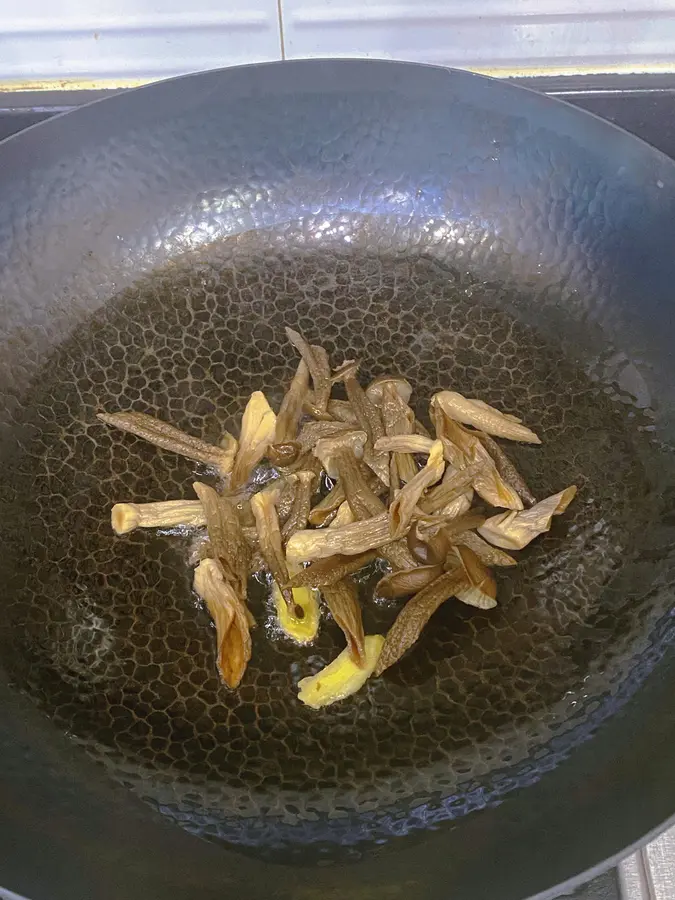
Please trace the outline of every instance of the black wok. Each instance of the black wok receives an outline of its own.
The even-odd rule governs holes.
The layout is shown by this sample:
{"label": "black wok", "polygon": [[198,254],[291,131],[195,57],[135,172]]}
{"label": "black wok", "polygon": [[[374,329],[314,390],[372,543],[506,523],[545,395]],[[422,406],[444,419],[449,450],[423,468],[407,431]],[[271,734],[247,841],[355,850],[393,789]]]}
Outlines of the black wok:
{"label": "black wok", "polygon": [[[35,900],[207,900],[225,895],[259,898],[526,898],[609,862],[675,813],[673,684],[674,402],[675,165],[639,140],[561,102],[465,73],[397,63],[304,61],[204,73],[144,88],[64,115],[0,144],[0,538],[2,692],[0,792],[0,883]],[[191,596],[186,537],[165,535],[111,536],[108,516],[111,501],[181,497],[194,474],[189,464],[107,430],[94,418],[100,409],[142,408],[212,441],[236,421],[251,390],[261,388],[277,403],[295,362],[282,341],[285,324],[322,339],[335,358],[361,356],[366,378],[394,368],[415,383],[420,407],[434,389],[449,386],[526,414],[546,445],[519,451],[517,463],[543,495],[575,482],[581,490],[573,508],[500,584],[500,608],[485,614],[445,604],[413,652],[360,695],[318,714],[297,704],[294,685],[310,666],[335,655],[340,633],[327,623],[315,648],[299,651],[256,632],[253,661],[240,690],[229,693],[217,679],[210,619]],[[371,627],[386,627],[386,612],[363,597]]]}

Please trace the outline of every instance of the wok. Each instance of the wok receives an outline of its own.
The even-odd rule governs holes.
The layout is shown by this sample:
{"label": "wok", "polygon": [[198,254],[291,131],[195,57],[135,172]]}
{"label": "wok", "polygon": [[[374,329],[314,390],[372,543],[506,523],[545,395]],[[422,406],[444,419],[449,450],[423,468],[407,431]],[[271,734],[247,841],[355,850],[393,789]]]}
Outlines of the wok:
{"label": "wok", "polygon": [[[675,166],[636,138],[560,102],[468,73],[406,64],[358,61],[300,61],[203,73],[116,96],[30,129],[0,145],[0,388],[0,582],[3,586],[0,847],[0,883],[35,900],[266,898],[526,898],[605,865],[675,813],[673,688],[674,404]],[[217,680],[211,622],[191,596],[184,537],[145,534],[116,540],[109,530],[109,507],[114,500],[181,497],[194,474],[189,464],[103,427],[94,417],[101,409],[142,408],[212,441],[237,421],[249,392],[260,387],[277,403],[296,362],[282,340],[285,324],[323,340],[335,359],[358,355],[367,377],[395,369],[414,382],[420,417],[431,391],[449,386],[522,414],[545,439],[544,447],[520,449],[516,462],[542,495],[576,482],[578,501],[500,582],[500,607],[488,614],[446,603],[408,657],[354,698],[318,713],[299,705],[294,685],[310,664],[330,659],[341,645],[338,630],[326,623],[316,647],[302,651],[255,632],[253,660],[240,690],[231,693]],[[385,628],[387,614],[363,596],[368,624]]]}

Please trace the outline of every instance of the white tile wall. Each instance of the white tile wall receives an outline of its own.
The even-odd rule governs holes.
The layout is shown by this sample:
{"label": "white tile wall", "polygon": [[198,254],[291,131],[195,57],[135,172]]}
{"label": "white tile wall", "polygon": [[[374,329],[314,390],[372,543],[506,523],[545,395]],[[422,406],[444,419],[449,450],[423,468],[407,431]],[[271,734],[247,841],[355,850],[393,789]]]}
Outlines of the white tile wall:
{"label": "white tile wall", "polygon": [[287,57],[322,56],[326,55],[387,57],[457,66],[487,71],[503,69],[575,71],[579,68],[603,71],[675,65],[675,0],[473,0],[440,0],[418,3],[413,0],[282,0],[285,45]]}
{"label": "white tile wall", "polygon": [[422,61],[504,73],[640,71],[675,70],[675,0],[422,0],[194,0],[187,8],[183,0],[87,0],[25,0],[18,6],[8,0],[0,0],[0,89],[14,85],[103,87],[144,81],[195,70],[247,62],[309,56],[368,56]]}
{"label": "white tile wall", "polygon": [[187,4],[182,0],[62,0],[55,4],[47,0],[26,0],[16,5],[9,0],[0,0],[0,87],[6,87],[6,82],[33,83],[75,81],[86,87],[92,82],[105,86],[155,79],[197,70],[281,58],[278,0],[194,0]]}

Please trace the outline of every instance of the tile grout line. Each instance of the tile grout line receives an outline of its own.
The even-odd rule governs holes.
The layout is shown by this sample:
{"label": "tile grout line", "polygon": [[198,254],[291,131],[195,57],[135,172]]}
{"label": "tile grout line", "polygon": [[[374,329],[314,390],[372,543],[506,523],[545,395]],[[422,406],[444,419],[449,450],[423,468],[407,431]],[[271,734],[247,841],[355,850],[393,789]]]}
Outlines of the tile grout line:
{"label": "tile grout line", "polygon": [[283,20],[282,0],[277,0],[277,8],[279,29],[279,33],[281,57],[282,61],[286,59],[285,46],[285,42]]}
{"label": "tile grout line", "polygon": [[649,900],[656,900],[657,896],[657,890],[654,878],[654,874],[651,867],[648,852],[648,845],[641,848],[639,852],[639,858],[642,869],[644,879]]}
{"label": "tile grout line", "polygon": [[630,856],[624,859],[618,866],[619,884],[619,892],[621,900],[657,900],[658,895],[655,884],[647,847],[641,847]]}

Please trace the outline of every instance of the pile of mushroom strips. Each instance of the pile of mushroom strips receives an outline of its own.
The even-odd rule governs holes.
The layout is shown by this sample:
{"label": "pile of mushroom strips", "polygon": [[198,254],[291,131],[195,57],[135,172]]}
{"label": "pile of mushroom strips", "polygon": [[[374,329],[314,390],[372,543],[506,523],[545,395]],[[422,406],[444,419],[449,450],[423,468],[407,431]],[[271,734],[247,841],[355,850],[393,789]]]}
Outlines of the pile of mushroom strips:
{"label": "pile of mushroom strips", "polygon": [[[403,377],[379,376],[364,389],[358,379],[359,363],[349,360],[333,371],[325,348],[309,344],[299,333],[286,328],[287,337],[302,357],[276,416],[261,391],[253,392],[243,414],[239,439],[227,433],[217,447],[141,412],[100,413],[104,422],[212,468],[218,488],[194,482],[195,499],[148,503],[118,503],[112,509],[112,526],[118,536],[139,528],[195,528],[199,537],[193,555],[195,591],[204,601],[216,626],[218,667],[223,680],[231,689],[239,686],[252,652],[250,630],[256,624],[247,604],[247,584],[250,574],[267,571],[280,630],[300,644],[310,644],[320,629],[321,597],[346,638],[346,648],[320,672],[299,682],[299,700],[318,708],[355,693],[371,675],[380,675],[412,646],[435,611],[450,597],[483,610],[496,606],[496,582],[489,568],[517,565],[512,555],[551,527],[552,517],[563,513],[577,492],[574,485],[538,502],[494,437],[537,444],[541,441],[520,419],[453,391],[438,391],[429,402],[434,438],[416,418],[409,405],[413,387]],[[365,635],[355,575],[378,559],[389,568],[376,587],[375,596],[390,599],[408,597],[386,635]],[[334,386],[342,386],[343,399],[333,398]]]}

